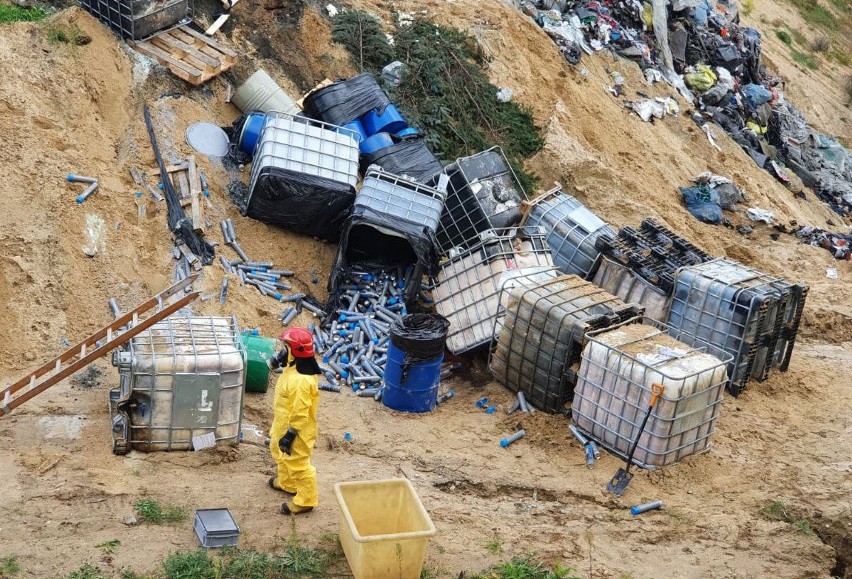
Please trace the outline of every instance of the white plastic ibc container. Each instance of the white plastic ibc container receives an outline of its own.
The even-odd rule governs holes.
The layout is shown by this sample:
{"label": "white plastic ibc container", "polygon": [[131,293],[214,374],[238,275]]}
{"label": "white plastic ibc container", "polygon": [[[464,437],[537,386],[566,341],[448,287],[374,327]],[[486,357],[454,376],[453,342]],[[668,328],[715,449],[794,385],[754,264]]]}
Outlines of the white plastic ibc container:
{"label": "white plastic ibc container", "polygon": [[[254,156],[251,178],[250,192],[254,190],[259,175],[266,170],[273,168],[306,175],[310,175],[356,187],[358,180],[358,170],[359,148],[353,132],[318,121],[273,113],[267,119],[260,136]],[[247,202],[251,205],[251,196]]]}
{"label": "white plastic ibc container", "polygon": [[645,307],[645,313],[647,317],[660,321],[666,320],[669,311],[671,299],[669,295],[659,287],[651,284],[631,270],[601,255],[598,268],[592,281],[597,285],[627,302],[640,304]]}
{"label": "white plastic ibc container", "polygon": [[523,221],[523,225],[540,226],[545,229],[547,242],[552,252],[554,264],[565,273],[578,275],[587,280],[601,251],[595,248],[596,239],[603,234],[615,238],[616,232],[607,224],[575,198],[564,193],[561,185],[557,184],[554,188],[532,201]]}
{"label": "white plastic ibc container", "polygon": [[588,335],[588,343],[584,349],[572,407],[572,417],[576,426],[618,456],[626,457],[650,404],[652,383],[664,385],[664,393],[657,403],[640,438],[634,457],[635,463],[644,468],[671,465],[687,456],[708,451],[727,378],[726,366],[732,357],[709,345],[696,349],[670,336],[663,324],[646,319],[644,324],[628,324]]}
{"label": "white plastic ibc container", "polygon": [[447,348],[456,355],[489,344],[499,330],[495,324],[501,305],[501,291],[507,284],[518,283],[518,277],[530,283],[536,279],[530,274],[540,274],[540,279],[553,278],[557,273],[542,233],[538,228],[511,228],[485,231],[478,241],[468,243],[469,249],[451,256],[440,265],[433,297],[436,311],[450,321],[451,325],[447,340]]}
{"label": "white plastic ibc container", "polygon": [[122,454],[131,449],[146,451],[169,450],[189,450],[193,448],[192,437],[213,434],[217,444],[237,444],[239,440],[245,376],[244,350],[234,318],[211,318],[172,316],[133,338],[124,350],[114,353],[113,363],[119,368],[121,386],[109,392],[113,421],[114,452]]}
{"label": "white plastic ibc container", "polygon": [[434,233],[437,229],[444,203],[445,195],[438,190],[380,170],[370,169],[365,176],[362,185],[355,198],[355,207],[363,207],[379,214],[424,226]]}

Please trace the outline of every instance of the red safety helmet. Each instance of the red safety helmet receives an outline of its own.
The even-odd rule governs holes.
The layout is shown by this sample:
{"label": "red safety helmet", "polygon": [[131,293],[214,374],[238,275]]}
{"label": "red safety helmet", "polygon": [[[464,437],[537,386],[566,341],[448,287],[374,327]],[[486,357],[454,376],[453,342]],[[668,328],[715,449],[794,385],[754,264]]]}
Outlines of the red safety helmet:
{"label": "red safety helmet", "polygon": [[294,357],[299,358],[314,357],[313,335],[306,329],[301,327],[293,327],[283,331],[279,337],[279,339],[287,344]]}

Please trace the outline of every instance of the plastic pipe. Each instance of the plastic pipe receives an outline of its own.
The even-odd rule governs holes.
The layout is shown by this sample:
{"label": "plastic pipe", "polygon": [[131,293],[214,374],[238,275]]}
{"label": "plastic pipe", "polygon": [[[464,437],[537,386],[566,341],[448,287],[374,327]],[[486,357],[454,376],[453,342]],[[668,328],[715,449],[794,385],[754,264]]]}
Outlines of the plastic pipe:
{"label": "plastic pipe", "polygon": [[340,386],[324,382],[321,382],[318,386],[319,390],[334,392],[338,393],[342,391]]}
{"label": "plastic pipe", "polygon": [[581,445],[586,446],[589,444],[589,440],[577,429],[574,424],[569,425],[569,429]]}
{"label": "plastic pipe", "polygon": [[454,389],[452,389],[447,392],[446,393],[441,395],[437,398],[436,403],[439,405],[445,402],[456,395]]}
{"label": "plastic pipe", "polygon": [[519,406],[521,411],[527,413],[531,411],[526,400],[523,391],[518,391],[517,396],[519,402]]}
{"label": "plastic pipe", "polygon": [[500,442],[500,446],[504,448],[507,447],[518,440],[525,436],[525,430],[521,429],[516,432],[507,438],[503,438]]}
{"label": "plastic pipe", "polygon": [[95,181],[88,186],[81,194],[76,197],[76,203],[82,203],[92,194],[98,189],[99,184]]}
{"label": "plastic pipe", "polygon": [[639,515],[645,512],[661,508],[663,504],[661,500],[657,500],[641,505],[631,507],[630,511],[633,516]]}
{"label": "plastic pipe", "polygon": [[95,178],[78,175],[69,173],[66,178],[68,182],[73,182],[94,184],[97,183],[97,179]]}

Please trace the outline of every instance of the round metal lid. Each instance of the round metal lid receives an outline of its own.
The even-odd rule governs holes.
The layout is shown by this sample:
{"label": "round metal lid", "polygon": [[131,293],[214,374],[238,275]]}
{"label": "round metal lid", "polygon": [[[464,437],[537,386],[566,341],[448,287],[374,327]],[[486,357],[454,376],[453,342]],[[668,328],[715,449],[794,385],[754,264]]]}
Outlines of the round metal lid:
{"label": "round metal lid", "polygon": [[206,122],[197,122],[189,126],[186,131],[185,138],[188,145],[198,152],[207,156],[222,157],[228,153],[230,143],[226,133],[218,126],[212,123]]}

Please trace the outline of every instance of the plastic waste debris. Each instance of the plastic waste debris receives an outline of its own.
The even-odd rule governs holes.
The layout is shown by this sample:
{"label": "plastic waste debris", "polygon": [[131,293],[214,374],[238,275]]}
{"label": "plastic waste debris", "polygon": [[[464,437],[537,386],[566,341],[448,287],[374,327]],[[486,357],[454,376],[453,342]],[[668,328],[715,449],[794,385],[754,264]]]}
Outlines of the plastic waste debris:
{"label": "plastic waste debris", "polygon": [[773,212],[756,207],[747,209],[747,216],[753,221],[762,221],[771,226],[774,222],[774,214]]}

